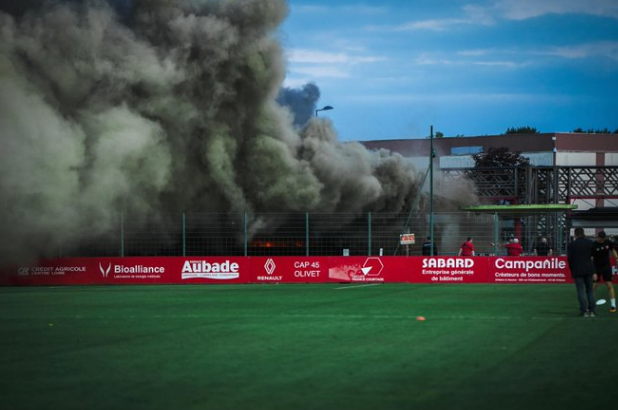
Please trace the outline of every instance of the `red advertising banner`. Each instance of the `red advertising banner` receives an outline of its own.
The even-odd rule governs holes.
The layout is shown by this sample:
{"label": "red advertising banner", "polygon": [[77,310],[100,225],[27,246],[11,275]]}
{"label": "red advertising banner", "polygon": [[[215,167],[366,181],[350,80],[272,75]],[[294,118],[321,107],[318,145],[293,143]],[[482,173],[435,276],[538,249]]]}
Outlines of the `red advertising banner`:
{"label": "red advertising banner", "polygon": [[171,282],[170,274],[172,267],[166,258],[98,258],[96,259],[79,259],[87,268],[85,275],[86,279],[95,284],[163,284]]}
{"label": "red advertising banner", "polygon": [[[375,256],[361,257],[352,256],[348,257],[330,257],[329,262],[328,277],[330,282],[365,282],[380,283],[386,281],[386,272],[393,272],[392,266],[385,270],[384,261],[392,258],[386,257],[373,257]],[[400,270],[406,268],[399,266]]]}
{"label": "red advertising banner", "polygon": [[491,257],[487,258],[489,263],[489,282],[494,283],[542,283],[546,284],[555,283],[571,283],[573,282],[568,265],[567,257],[563,256],[536,257],[532,256],[530,257]]}
{"label": "red advertising banner", "polygon": [[11,269],[2,270],[2,285],[42,285],[93,284],[92,280],[93,260],[84,258],[85,259],[63,259],[45,260],[33,265],[23,265]]}
{"label": "red advertising banner", "polygon": [[483,257],[416,257],[413,262],[413,269],[414,275],[411,281],[415,283],[488,283],[488,271],[487,258]]}
{"label": "red advertising banner", "polygon": [[331,257],[329,268],[329,282],[382,282],[391,283],[395,282],[418,283],[488,283],[488,266],[486,258],[480,257]]}
{"label": "red advertising banner", "polygon": [[566,257],[401,257],[389,256],[343,257],[136,257],[114,258],[79,258],[44,260],[35,264],[18,266],[0,271],[0,285],[67,285],[110,284],[197,284],[254,283],[323,283],[330,282],[375,283],[572,283]]}
{"label": "red advertising banner", "polygon": [[331,257],[329,268],[329,282],[382,282],[391,283],[395,282],[418,283],[488,283],[488,267],[486,258],[480,257],[380,257],[369,256],[371,257]]}
{"label": "red advertising banner", "polygon": [[251,263],[251,282],[260,283],[323,283],[328,281],[328,273],[329,257],[250,257]]}
{"label": "red advertising banner", "polygon": [[83,258],[44,260],[33,266],[20,266],[3,273],[3,284],[17,285],[110,284],[186,284],[209,283],[250,283],[250,266],[248,258],[236,258],[214,257],[205,258],[143,257],[127,257],[125,258]]}
{"label": "red advertising banner", "polygon": [[171,273],[171,279],[173,283],[187,284],[222,283],[249,283],[251,276],[251,266],[249,258],[239,257],[195,257],[193,258],[168,258],[179,264]]}

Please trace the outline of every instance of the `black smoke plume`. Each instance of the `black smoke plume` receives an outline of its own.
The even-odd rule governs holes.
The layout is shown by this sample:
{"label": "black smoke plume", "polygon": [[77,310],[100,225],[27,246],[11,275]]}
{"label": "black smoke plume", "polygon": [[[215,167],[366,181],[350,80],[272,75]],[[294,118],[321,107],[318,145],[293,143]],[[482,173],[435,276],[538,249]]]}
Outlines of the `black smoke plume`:
{"label": "black smoke plume", "polygon": [[313,83],[309,83],[300,88],[283,87],[280,92],[276,101],[281,105],[290,109],[294,117],[294,125],[299,128],[304,126],[314,115],[318,101],[320,97],[320,91],[317,85]]}
{"label": "black smoke plume", "polygon": [[[116,228],[118,211],[132,216],[134,222],[157,219],[157,215],[188,211],[211,212],[269,212],[288,211],[317,212],[404,211],[421,180],[414,168],[399,155],[367,151],[358,143],[339,143],[329,120],[294,115],[276,102],[285,74],[285,62],[276,31],[289,12],[285,0],[134,0],[110,2],[94,1],[48,1],[4,2],[0,18],[0,123],[2,148],[0,162],[0,259],[3,264],[50,254],[51,244],[77,245],[87,237],[103,237]],[[303,90],[310,104],[315,104],[315,90],[308,84]]]}

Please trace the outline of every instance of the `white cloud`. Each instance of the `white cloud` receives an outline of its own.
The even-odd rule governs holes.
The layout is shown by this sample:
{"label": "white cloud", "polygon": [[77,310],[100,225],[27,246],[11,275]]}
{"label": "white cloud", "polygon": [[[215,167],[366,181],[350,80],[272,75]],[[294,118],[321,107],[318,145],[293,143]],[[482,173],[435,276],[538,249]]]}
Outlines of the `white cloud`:
{"label": "white cloud", "polygon": [[342,13],[347,14],[361,14],[368,15],[383,14],[389,11],[388,7],[372,6],[364,4],[358,4],[354,5],[350,4],[346,5],[341,5],[335,3],[331,6],[309,5],[301,5],[291,4],[291,10],[293,13],[318,14],[331,14],[335,13],[340,14]]}
{"label": "white cloud", "polygon": [[513,20],[522,20],[541,16],[549,14],[583,14],[618,18],[618,2],[615,0],[563,0],[559,1],[553,0],[499,0],[493,7],[502,17]]}
{"label": "white cloud", "polygon": [[355,5],[349,5],[342,8],[343,12],[348,13],[352,13],[369,15],[382,14],[386,13],[390,10],[386,7],[374,6],[370,6],[362,4]]}
{"label": "white cloud", "polygon": [[370,30],[389,31],[444,31],[463,26],[487,26],[494,25],[497,19],[523,20],[550,14],[582,14],[618,18],[618,1],[614,0],[499,0],[487,7],[471,4],[466,5],[462,7],[462,15],[456,18],[443,18],[412,21],[396,26],[370,26],[365,28]]}
{"label": "white cloud", "polygon": [[493,25],[496,22],[489,12],[488,9],[474,5],[467,5],[462,7],[462,15],[458,17],[421,20],[408,22],[394,27],[378,26],[371,27],[371,29],[377,30],[400,31],[418,31],[422,30],[437,31],[444,31],[463,26]]}
{"label": "white cloud", "polygon": [[465,5],[463,9],[467,17],[467,19],[477,24],[486,25],[491,25],[495,24],[495,19],[489,11],[485,8],[481,6],[475,5]]}
{"label": "white cloud", "polygon": [[464,50],[457,52],[458,55],[465,56],[474,57],[486,55],[493,51],[494,50],[484,49],[476,49],[472,50]]}
{"label": "white cloud", "polygon": [[309,49],[292,49],[288,55],[288,60],[292,63],[326,64],[349,64],[370,63],[383,61],[387,58],[380,56],[370,56],[355,55],[339,52],[335,53]]}
{"label": "white cloud", "polygon": [[291,9],[293,13],[326,13],[330,12],[331,8],[326,6],[308,5],[291,5]]}
{"label": "white cloud", "polygon": [[299,48],[292,49],[287,53],[288,67],[288,71],[293,78],[304,77],[309,77],[311,81],[323,80],[329,78],[341,79],[352,77],[354,68],[358,65],[376,63],[386,60],[386,57],[375,55],[364,55],[360,53],[349,52],[349,49],[344,52],[335,52],[312,49],[306,49]]}
{"label": "white cloud", "polygon": [[418,102],[437,101],[441,103],[487,103],[510,102],[526,103],[531,102],[556,103],[574,100],[574,97],[566,95],[552,94],[516,93],[433,93],[429,95],[425,93],[387,93],[385,94],[348,94],[344,99],[352,100],[356,102],[363,101],[396,103]]}
{"label": "white cloud", "polygon": [[409,22],[399,26],[394,27],[394,31],[412,31],[421,30],[440,31],[444,31],[453,27],[460,25],[473,24],[472,21],[463,19],[431,19],[429,20],[415,21]]}
{"label": "white cloud", "polygon": [[295,67],[290,71],[295,74],[299,74],[310,77],[314,79],[325,78],[347,78],[351,76],[348,70],[347,70],[332,66],[302,66],[300,67]]}
{"label": "white cloud", "polygon": [[520,68],[528,65],[530,64],[525,62],[503,61],[474,61],[476,62],[472,62],[472,64],[481,66],[498,67],[514,69],[515,68]]}
{"label": "white cloud", "polygon": [[[486,66],[507,68],[512,69],[524,67],[531,63],[524,61],[515,61],[496,59],[487,59],[486,56],[493,52],[490,50],[469,50],[456,53],[454,56],[460,56],[463,58],[445,58],[438,55],[433,55],[425,53],[419,56],[414,60],[414,64],[419,65],[464,66]],[[483,60],[477,60],[473,57],[485,57]]]}
{"label": "white cloud", "polygon": [[284,87],[293,88],[301,88],[306,84],[312,81],[313,80],[307,77],[293,77],[291,73],[290,75],[285,77],[283,84]]}
{"label": "white cloud", "polygon": [[614,60],[618,60],[618,42],[612,42],[609,41],[605,42],[590,43],[577,45],[557,47],[551,49],[540,53],[542,54],[554,56],[571,59],[578,59],[592,57],[606,57]]}
{"label": "white cloud", "polygon": [[[581,59],[595,57],[595,58],[602,57],[614,60],[618,60],[618,41],[601,41],[595,42],[580,44],[531,49],[477,49],[461,50],[454,54],[463,58],[470,58],[467,61],[480,65],[492,65],[513,67],[517,67],[530,65],[541,56],[557,57],[567,59]],[[428,63],[434,61],[443,61],[423,55],[418,61]],[[503,56],[516,56],[518,62],[503,61]],[[473,58],[483,58],[491,61],[474,61]],[[450,61],[451,65],[455,61]]]}
{"label": "white cloud", "polygon": [[428,54],[420,54],[413,62],[417,65],[451,65],[455,62],[452,60]]}

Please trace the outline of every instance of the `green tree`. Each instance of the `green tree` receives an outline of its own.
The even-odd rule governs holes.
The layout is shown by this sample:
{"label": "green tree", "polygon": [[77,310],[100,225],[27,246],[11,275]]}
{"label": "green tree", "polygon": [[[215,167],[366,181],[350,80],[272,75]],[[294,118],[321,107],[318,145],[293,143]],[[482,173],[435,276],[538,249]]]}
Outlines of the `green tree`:
{"label": "green tree", "polygon": [[475,168],[494,167],[520,167],[529,165],[529,158],[522,156],[520,152],[512,152],[506,147],[493,148],[492,146],[488,151],[475,154],[472,157],[475,162]]}
{"label": "green tree", "polygon": [[536,134],[540,132],[537,129],[533,127],[525,126],[526,127],[521,127],[515,128],[515,127],[507,129],[505,134]]}
{"label": "green tree", "polygon": [[607,127],[603,129],[595,129],[597,130],[591,129],[585,130],[580,127],[575,129],[571,132],[576,133],[599,134],[618,134],[618,129],[617,129],[613,132],[608,128]]}
{"label": "green tree", "polygon": [[[439,138],[443,138],[444,136],[444,134],[442,132],[438,131],[436,131],[434,135],[435,140],[436,139]],[[428,139],[432,137],[430,136],[425,137]]]}

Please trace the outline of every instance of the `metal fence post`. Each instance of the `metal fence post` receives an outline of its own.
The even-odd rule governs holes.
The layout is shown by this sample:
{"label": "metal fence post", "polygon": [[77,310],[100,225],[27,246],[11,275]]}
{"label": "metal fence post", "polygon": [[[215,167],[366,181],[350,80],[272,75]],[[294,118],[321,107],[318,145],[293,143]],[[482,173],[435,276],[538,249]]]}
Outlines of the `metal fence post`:
{"label": "metal fence post", "polygon": [[368,212],[368,256],[371,256],[372,252],[372,217],[371,212]]}
{"label": "metal fence post", "polygon": [[310,213],[306,212],[305,223],[305,236],[306,252],[306,256],[308,256],[310,255],[309,232],[309,214]]}
{"label": "metal fence post", "polygon": [[125,256],[125,245],[124,240],[125,242],[124,235],[124,219],[123,212],[121,212],[120,215],[120,256],[123,257]]}
{"label": "metal fence post", "polygon": [[184,211],[182,214],[182,247],[183,257],[186,257],[186,215]]}
{"label": "metal fence post", "polygon": [[493,244],[494,242],[493,251],[494,255],[498,255],[498,250],[499,230],[499,224],[500,222],[499,217],[497,212],[495,212],[494,215],[494,233]]}
{"label": "metal fence post", "polygon": [[244,255],[245,257],[248,256],[248,244],[247,225],[247,214],[248,213],[244,212],[243,217],[243,226],[244,234],[243,232],[244,238]]}
{"label": "metal fence post", "polygon": [[[557,232],[557,237],[553,246],[555,255],[566,254],[567,249],[570,239],[570,230],[572,222],[571,222],[566,218],[566,214],[563,214],[561,218],[556,213],[556,223],[555,227],[554,232]],[[565,220],[563,228],[560,223],[559,218]]]}

